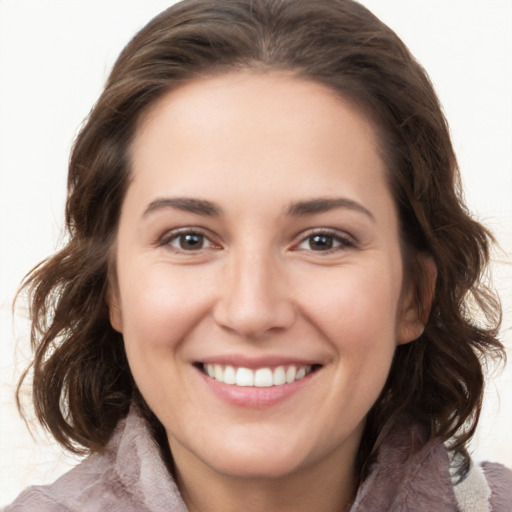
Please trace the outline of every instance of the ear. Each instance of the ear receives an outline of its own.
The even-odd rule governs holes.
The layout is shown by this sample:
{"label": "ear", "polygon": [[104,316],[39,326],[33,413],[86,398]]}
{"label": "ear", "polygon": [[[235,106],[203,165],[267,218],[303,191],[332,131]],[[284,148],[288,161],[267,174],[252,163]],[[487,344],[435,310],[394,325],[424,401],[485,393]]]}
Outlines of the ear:
{"label": "ear", "polygon": [[116,286],[110,283],[107,294],[107,298],[109,313],[109,318],[111,325],[116,332],[122,333],[123,331],[122,312],[120,302],[119,292]]}
{"label": "ear", "polygon": [[[431,256],[421,255],[416,258],[415,267],[409,275],[404,277],[404,281],[399,312],[399,317],[397,323],[397,344],[405,344],[415,340],[422,334],[429,317],[432,304],[437,276],[437,268]],[[418,275],[418,277],[412,276],[412,274]]]}

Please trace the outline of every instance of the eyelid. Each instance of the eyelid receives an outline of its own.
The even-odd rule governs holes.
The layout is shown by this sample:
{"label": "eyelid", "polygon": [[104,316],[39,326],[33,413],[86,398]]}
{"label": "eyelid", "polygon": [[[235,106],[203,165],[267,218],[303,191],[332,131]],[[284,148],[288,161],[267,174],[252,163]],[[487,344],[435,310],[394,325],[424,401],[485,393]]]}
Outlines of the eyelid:
{"label": "eyelid", "polygon": [[[196,226],[186,226],[177,228],[165,231],[163,235],[159,236],[155,244],[158,247],[163,247],[179,254],[185,254],[199,253],[203,250],[212,248],[216,249],[220,249],[221,245],[213,240],[214,237],[210,231]],[[203,236],[208,242],[209,246],[204,248],[198,249],[195,251],[188,251],[172,246],[171,241],[187,234],[195,234]]]}
{"label": "eyelid", "polygon": [[[299,241],[293,245],[293,250],[306,251],[326,255],[336,252],[358,247],[359,243],[355,237],[343,231],[332,228],[313,228],[302,233],[297,237]],[[315,235],[323,235],[334,238],[339,244],[335,247],[322,251],[314,251],[311,249],[301,249],[299,246]]]}
{"label": "eyelid", "polygon": [[[353,248],[357,248],[359,244],[357,239],[353,236],[345,232],[335,228],[317,227],[302,232],[294,238],[297,240],[292,245],[291,249],[295,251],[305,251],[317,253],[325,255],[336,252],[341,252]],[[181,254],[199,253],[203,250],[208,249],[222,249],[222,245],[214,239],[217,238],[207,229],[196,226],[185,226],[165,231],[164,234],[158,237],[154,245],[158,247],[165,247],[174,252]],[[177,238],[187,234],[195,234],[202,235],[208,242],[209,246],[193,251],[188,251],[172,246],[170,242]],[[334,238],[338,244],[330,249],[315,251],[311,249],[300,248],[300,245],[315,235],[323,235]]]}

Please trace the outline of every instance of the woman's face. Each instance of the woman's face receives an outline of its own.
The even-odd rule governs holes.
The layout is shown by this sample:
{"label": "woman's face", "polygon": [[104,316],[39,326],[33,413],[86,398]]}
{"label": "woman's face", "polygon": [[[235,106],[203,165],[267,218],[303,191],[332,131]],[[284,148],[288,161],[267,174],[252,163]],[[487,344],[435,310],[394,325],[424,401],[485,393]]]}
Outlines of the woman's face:
{"label": "woman's face", "polygon": [[198,80],[164,96],[144,118],[132,146],[133,177],[122,208],[117,243],[117,287],[111,294],[111,324],[123,334],[131,370],[142,395],[164,426],[177,466],[241,477],[279,477],[309,468],[339,467],[342,461],[354,461],[365,417],[384,386],[396,345],[416,339],[421,328],[412,305],[412,290],[404,283],[397,215],[371,125],[348,104],[322,85],[276,73],[262,74],[246,72]]}

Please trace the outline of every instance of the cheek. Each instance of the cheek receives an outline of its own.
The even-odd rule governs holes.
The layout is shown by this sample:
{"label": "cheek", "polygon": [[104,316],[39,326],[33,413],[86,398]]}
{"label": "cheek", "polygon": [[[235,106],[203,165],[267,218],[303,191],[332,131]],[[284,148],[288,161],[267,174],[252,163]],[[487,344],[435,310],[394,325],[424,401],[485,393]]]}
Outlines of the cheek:
{"label": "cheek", "polygon": [[[183,342],[192,331],[205,310],[203,306],[207,299],[204,293],[198,294],[184,272],[172,272],[164,265],[156,265],[149,268],[139,267],[124,283],[120,282],[124,345],[132,374],[139,389],[152,410],[158,411],[163,418],[164,412],[172,417],[176,408],[180,408],[183,403],[191,400],[188,389],[180,388],[180,382],[183,377],[183,365],[178,364],[183,358]],[[162,404],[166,404],[168,411],[162,411]]]}
{"label": "cheek", "polygon": [[308,304],[309,315],[328,338],[338,345],[339,350],[362,352],[370,347],[386,350],[396,342],[396,320],[401,284],[401,270],[391,265],[360,265],[341,267],[337,273],[326,274],[324,278],[316,274],[314,279],[308,280],[305,285],[309,299],[301,302]]}
{"label": "cheek", "polygon": [[204,280],[199,276],[191,280],[189,274],[192,269],[186,269],[176,272],[164,265],[157,265],[145,269],[139,267],[137,273],[124,283],[120,283],[121,295],[121,307],[123,315],[123,333],[128,350],[130,346],[138,346],[141,351],[165,349],[178,344],[206,309],[209,300],[207,291],[208,287],[204,286]]}

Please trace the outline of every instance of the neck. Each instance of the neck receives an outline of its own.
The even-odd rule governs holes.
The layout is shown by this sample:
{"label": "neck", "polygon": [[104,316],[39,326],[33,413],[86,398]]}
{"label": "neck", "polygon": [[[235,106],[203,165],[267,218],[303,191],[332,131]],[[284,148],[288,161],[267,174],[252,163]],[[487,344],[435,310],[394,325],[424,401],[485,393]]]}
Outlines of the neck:
{"label": "neck", "polygon": [[178,486],[189,511],[194,512],[233,512],[241,510],[248,512],[309,512],[313,510],[320,512],[341,512],[348,511],[355,495],[357,483],[354,474],[354,462],[355,456],[350,458],[350,463],[343,462],[337,457],[315,464],[281,477],[254,478],[248,477],[238,477],[219,473],[203,464],[189,464],[190,459],[185,458],[180,465],[179,453],[172,449],[177,469],[176,474]]}

